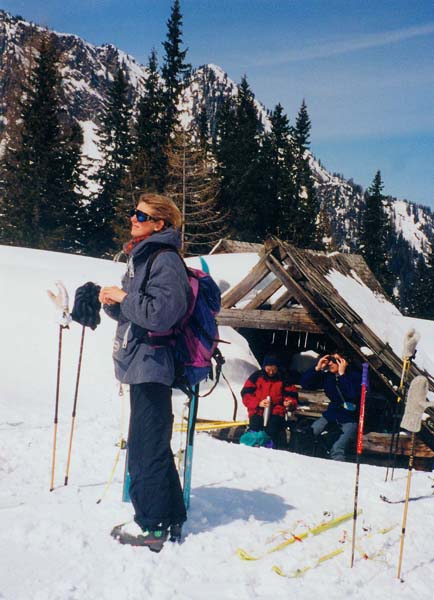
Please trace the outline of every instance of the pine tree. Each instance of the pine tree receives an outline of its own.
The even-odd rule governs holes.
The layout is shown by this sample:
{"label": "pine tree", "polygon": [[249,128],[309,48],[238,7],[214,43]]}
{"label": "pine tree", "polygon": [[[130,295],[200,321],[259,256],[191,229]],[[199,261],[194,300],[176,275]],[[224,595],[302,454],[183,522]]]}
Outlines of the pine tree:
{"label": "pine tree", "polygon": [[391,238],[391,229],[389,217],[386,211],[387,207],[387,199],[382,192],[384,187],[381,176],[381,172],[377,171],[372,184],[365,194],[365,207],[363,211],[360,236],[360,249],[368,265],[386,291],[391,294],[393,286],[393,277],[390,270],[389,263],[389,250]]}
{"label": "pine tree", "polygon": [[283,239],[288,239],[292,224],[294,208],[294,196],[295,192],[293,178],[294,161],[289,121],[283,110],[282,106],[278,104],[270,115],[271,127],[270,132],[264,135],[260,152],[260,169],[261,175],[259,186],[260,203],[259,208],[261,215],[260,220],[264,225],[263,237],[271,233]]}
{"label": "pine tree", "polygon": [[87,211],[83,204],[83,190],[85,186],[83,179],[83,169],[81,165],[81,149],[83,142],[83,136],[82,129],[77,123],[73,122],[65,134],[66,138],[63,142],[63,148],[60,179],[63,184],[63,200],[62,235],[57,246],[60,250],[67,251],[85,252],[88,240],[93,232],[93,224],[89,222]]}
{"label": "pine tree", "polygon": [[320,231],[320,223],[318,217],[320,208],[310,166],[308,152],[310,140],[310,134],[311,124],[304,99],[295,122],[295,127],[292,132],[294,143],[293,149],[294,157],[294,179],[296,208],[289,238],[296,246],[318,249],[323,246],[322,238],[324,237],[324,232]]}
{"label": "pine tree", "polygon": [[82,211],[78,192],[81,133],[77,125],[67,128],[62,110],[58,64],[59,59],[54,41],[50,36],[42,36],[39,52],[24,88],[20,104],[21,123],[16,141],[10,143],[7,149],[4,167],[3,185],[4,193],[1,222],[1,232],[4,243],[38,248],[77,251],[81,249],[79,226]]}
{"label": "pine tree", "polygon": [[132,110],[128,87],[123,70],[119,66],[109,90],[107,104],[99,132],[100,140],[99,147],[102,158],[102,166],[97,177],[99,191],[93,198],[89,209],[89,218],[93,221],[94,229],[93,235],[88,245],[88,252],[96,256],[102,256],[110,253],[117,248],[116,234],[120,226],[126,222],[125,217],[119,216],[125,199],[124,192],[124,185],[131,159],[131,116]]}
{"label": "pine tree", "polygon": [[166,40],[163,44],[165,52],[162,74],[165,84],[165,107],[164,130],[167,139],[169,139],[174,130],[178,120],[178,103],[184,79],[189,75],[191,67],[185,60],[187,53],[187,49],[182,50],[182,17],[179,0],[174,0],[171,10],[171,14],[167,24],[167,31]]}
{"label": "pine tree", "polygon": [[207,254],[218,240],[225,236],[227,232],[226,220],[227,216],[219,211],[217,204],[218,186],[217,178],[209,164],[206,151],[201,146],[199,142],[194,140],[199,137],[196,131],[178,133],[169,157],[169,179],[167,191],[177,204],[181,211],[183,218],[182,234],[184,254],[191,255]]}
{"label": "pine tree", "polygon": [[309,149],[310,145],[310,139],[311,123],[310,118],[308,114],[307,107],[305,100],[303,100],[296,119],[296,123],[295,127],[293,131],[294,135],[294,140],[296,144],[299,149],[303,154]]}
{"label": "pine tree", "polygon": [[135,129],[133,155],[131,167],[127,182],[130,198],[137,200],[138,194],[144,190],[154,190],[160,193],[163,192],[166,184],[168,168],[168,160],[166,142],[163,128],[164,108],[164,90],[158,72],[158,64],[156,52],[152,50],[148,64],[148,77],[144,86],[144,92],[138,103],[138,114]]}
{"label": "pine tree", "polygon": [[239,87],[238,96],[234,99],[228,98],[221,107],[218,116],[218,123],[215,149],[218,165],[217,172],[219,176],[220,184],[219,204],[222,212],[230,212],[231,235],[239,239],[250,241],[263,241],[260,207],[261,200],[258,196],[259,181],[261,176],[259,171],[260,145],[262,130],[262,125],[259,119],[252,92],[244,76]]}
{"label": "pine tree", "polygon": [[408,290],[408,303],[407,314],[420,318],[434,320],[434,289],[433,260],[432,249],[430,248],[426,259],[421,252],[418,256],[411,283]]}

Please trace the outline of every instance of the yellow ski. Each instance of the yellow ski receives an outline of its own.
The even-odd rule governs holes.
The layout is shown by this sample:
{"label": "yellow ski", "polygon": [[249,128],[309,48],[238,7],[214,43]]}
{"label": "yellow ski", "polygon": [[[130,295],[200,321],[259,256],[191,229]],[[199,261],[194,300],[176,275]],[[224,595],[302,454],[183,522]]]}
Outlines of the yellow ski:
{"label": "yellow ski", "polygon": [[272,566],[272,570],[280,576],[290,578],[294,578],[302,576],[308,571],[333,558],[338,555],[342,554],[344,551],[344,547],[339,547],[333,551],[320,557],[313,563],[302,568],[297,569],[289,575],[283,571],[276,565]]}
{"label": "yellow ski", "polygon": [[[297,541],[301,541],[305,539],[309,536],[315,536],[353,518],[354,512],[349,512],[330,519],[299,534],[295,535],[291,535],[291,537],[276,545],[271,547],[263,554],[255,556],[250,554],[241,548],[237,548],[236,552],[240,559],[248,561],[253,561],[261,559],[270,554],[281,550]],[[360,509],[358,513],[359,515],[362,511]]]}
{"label": "yellow ski", "polygon": [[[220,422],[200,423],[196,423],[195,428],[196,431],[209,431],[234,427],[245,426],[249,424],[249,421],[224,422],[218,421]],[[174,426],[174,432],[185,432],[187,429],[187,424],[181,423],[176,423]]]}
{"label": "yellow ski", "polygon": [[[319,566],[325,562],[343,553],[345,549],[342,545],[334,550],[321,556],[310,564],[297,569],[290,573],[283,571],[279,566],[275,565],[272,566],[272,570],[281,577],[292,578],[300,577],[309,571]],[[368,534],[362,537],[362,539],[372,538],[375,535],[379,534],[383,535],[393,530],[397,524],[390,526]],[[355,546],[363,559],[374,559],[378,556],[379,552],[369,555],[361,549],[358,542]]]}

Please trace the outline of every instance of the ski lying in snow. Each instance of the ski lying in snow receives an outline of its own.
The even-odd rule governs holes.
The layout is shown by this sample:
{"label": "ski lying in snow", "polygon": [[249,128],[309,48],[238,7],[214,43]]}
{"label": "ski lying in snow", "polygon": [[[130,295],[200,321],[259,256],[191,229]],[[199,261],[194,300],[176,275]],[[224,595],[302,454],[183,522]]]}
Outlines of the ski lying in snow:
{"label": "ski lying in snow", "polygon": [[[355,515],[352,511],[327,520],[299,534],[289,534],[292,536],[280,543],[273,546],[266,550],[263,554],[255,556],[240,548],[236,550],[238,557],[243,560],[250,561],[258,560],[272,553],[279,551],[292,544],[298,541],[299,542],[310,536],[316,536],[349,520]],[[360,509],[358,513],[359,515],[362,511]]]}
{"label": "ski lying in snow", "polygon": [[[281,577],[292,578],[302,577],[309,571],[314,569],[326,562],[344,553],[345,547],[343,545],[327,553],[322,555],[308,564],[291,572],[287,572],[283,570],[277,565],[272,565],[272,570]],[[361,541],[375,536],[376,535],[384,535],[393,530],[397,524],[381,529],[362,536],[356,541],[356,549],[364,560],[373,560],[379,555],[381,551],[375,553],[370,555],[362,550],[359,545]]]}
{"label": "ski lying in snow", "polygon": [[[195,431],[210,431],[222,429],[229,429],[235,427],[247,426],[250,423],[247,421],[225,421],[223,422],[214,422],[206,423],[200,422],[195,424]],[[177,423],[174,427],[174,432],[184,432],[188,430],[188,424],[182,423]]]}
{"label": "ski lying in snow", "polygon": [[307,572],[319,566],[323,563],[343,553],[345,548],[340,547],[327,554],[323,555],[317,559],[311,564],[307,565],[302,568],[297,569],[291,573],[287,573],[280,568],[276,565],[272,565],[272,570],[277,574],[282,577],[291,578],[301,577]]}

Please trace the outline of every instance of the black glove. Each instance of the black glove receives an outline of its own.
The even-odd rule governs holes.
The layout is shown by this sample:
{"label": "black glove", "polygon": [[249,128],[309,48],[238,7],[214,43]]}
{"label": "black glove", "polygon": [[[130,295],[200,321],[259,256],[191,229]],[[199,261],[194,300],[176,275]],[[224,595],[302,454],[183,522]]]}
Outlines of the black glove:
{"label": "black glove", "polygon": [[101,287],[91,282],[88,282],[76,289],[73,309],[71,313],[71,318],[82,325],[87,326],[94,330],[101,321],[100,314],[101,304],[98,298]]}

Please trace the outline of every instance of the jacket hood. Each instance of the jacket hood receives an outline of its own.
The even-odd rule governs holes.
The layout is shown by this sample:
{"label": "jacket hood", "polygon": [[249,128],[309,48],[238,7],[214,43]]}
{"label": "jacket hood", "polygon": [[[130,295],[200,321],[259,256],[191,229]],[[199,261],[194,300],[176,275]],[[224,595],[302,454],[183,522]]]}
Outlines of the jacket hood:
{"label": "jacket hood", "polygon": [[171,227],[167,227],[166,229],[155,233],[135,246],[131,251],[131,255],[135,258],[145,252],[149,251],[149,246],[154,244],[172,246],[174,249],[179,250],[182,244],[181,236],[181,232]]}

